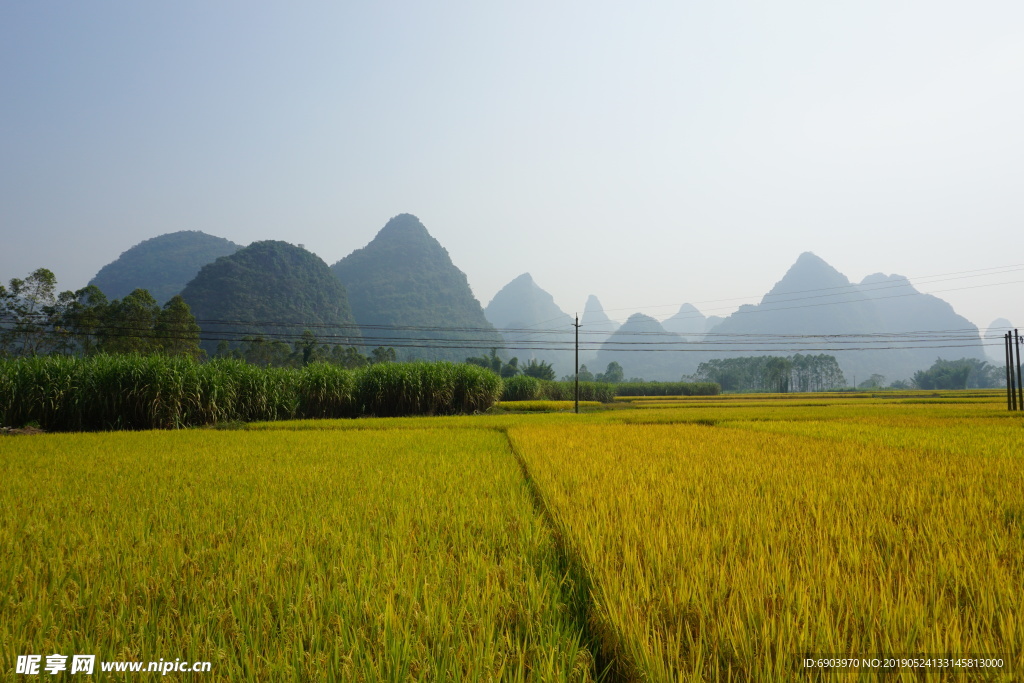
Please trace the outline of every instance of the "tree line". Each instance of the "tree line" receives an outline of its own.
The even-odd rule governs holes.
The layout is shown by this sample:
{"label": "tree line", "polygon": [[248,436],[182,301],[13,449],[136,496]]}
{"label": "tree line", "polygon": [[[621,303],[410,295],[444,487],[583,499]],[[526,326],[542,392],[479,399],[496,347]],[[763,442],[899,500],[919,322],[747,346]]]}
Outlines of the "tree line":
{"label": "tree line", "polygon": [[772,392],[776,393],[826,391],[847,387],[846,380],[836,358],[830,355],[795,354],[791,356],[765,356],[716,359],[700,363],[691,380],[718,383],[724,391],[745,392]]}
{"label": "tree line", "polygon": [[58,293],[56,276],[48,269],[39,268],[23,279],[15,278],[9,281],[9,286],[0,285],[0,356],[10,357],[61,354],[89,356],[104,353],[153,353],[200,358],[199,328],[186,302],[179,296],[172,297],[162,308],[145,289],[137,289],[121,299],[110,300],[95,286]]}
{"label": "tree line", "polygon": [[[200,328],[186,301],[178,294],[161,306],[146,289],[137,289],[120,299],[109,300],[98,287],[91,285],[78,290],[58,292],[57,280],[52,271],[41,267],[24,278],[10,279],[8,286],[0,285],[0,357],[31,357],[57,354],[83,356],[106,354],[157,354],[202,360],[206,355],[200,344]],[[324,362],[351,369],[397,360],[394,348],[377,347],[368,355],[362,355],[356,347],[330,346],[319,342],[312,331],[307,330],[293,343],[248,335],[236,346],[225,340],[218,345],[216,357],[239,359],[263,367],[304,367],[315,362]]]}

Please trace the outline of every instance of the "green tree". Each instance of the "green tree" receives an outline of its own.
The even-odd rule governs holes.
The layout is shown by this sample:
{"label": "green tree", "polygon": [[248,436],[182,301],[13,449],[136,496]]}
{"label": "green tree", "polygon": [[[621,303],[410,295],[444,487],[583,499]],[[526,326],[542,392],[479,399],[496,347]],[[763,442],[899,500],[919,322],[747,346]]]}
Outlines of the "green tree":
{"label": "green tree", "polygon": [[872,374],[870,378],[860,383],[857,388],[862,389],[876,389],[886,387],[886,380],[885,376],[875,373],[877,374]]}
{"label": "green tree", "polygon": [[107,298],[101,290],[93,284],[74,292],[63,313],[63,325],[72,338],[75,351],[88,356],[102,351],[102,337],[108,314],[109,303]]}
{"label": "green tree", "polygon": [[107,308],[100,334],[102,341],[102,350],[109,353],[136,353],[147,354],[161,350],[161,345],[156,336],[155,329],[157,320],[160,314],[160,308],[155,299],[145,289],[136,289],[122,299],[113,301]]}
{"label": "green tree", "polygon": [[951,390],[971,388],[990,388],[1005,384],[1005,380],[1001,376],[1001,369],[991,365],[987,362],[971,358],[964,358],[952,361],[939,358],[929,369],[915,372],[911,380],[914,386],[919,389],[930,390]]}
{"label": "green tree", "polygon": [[518,358],[515,357],[506,363],[502,360],[498,354],[497,348],[491,348],[489,355],[484,355],[477,357],[468,357],[464,362],[476,365],[488,369],[504,378],[508,378],[519,374],[520,370],[518,366]]}
{"label": "green tree", "polygon": [[342,366],[349,369],[353,369],[370,364],[370,359],[360,353],[356,347],[349,347],[335,346],[331,348],[328,359],[330,363]]}
{"label": "green tree", "polygon": [[618,362],[612,361],[607,366],[606,371],[602,374],[597,375],[596,381],[600,382],[617,383],[624,381],[624,370]]}
{"label": "green tree", "polygon": [[293,353],[298,364],[304,367],[314,362],[326,360],[329,352],[326,346],[320,345],[314,333],[311,330],[307,329],[303,331],[301,340],[295,344],[295,350]]}
{"label": "green tree", "polygon": [[531,359],[527,365],[521,369],[524,375],[543,380],[553,380],[557,377],[553,366],[545,361],[539,361],[536,359]]}
{"label": "green tree", "polygon": [[198,359],[205,355],[200,346],[200,328],[188,305],[179,294],[170,299],[156,317],[154,328],[156,340],[160,351],[168,355],[177,356],[186,356]]}
{"label": "green tree", "polygon": [[585,364],[584,364],[579,367],[578,374],[579,381],[587,382],[591,382],[595,381],[595,377],[593,373],[588,370]]}
{"label": "green tree", "polygon": [[397,354],[394,348],[390,347],[377,347],[372,352],[371,358],[370,360],[371,364],[388,363],[397,361]]}
{"label": "green tree", "polygon": [[63,308],[70,300],[70,293],[58,296],[55,275],[49,269],[39,268],[24,279],[15,278],[10,280],[8,289],[0,285],[0,353],[8,355],[35,356],[65,350],[70,342],[60,325],[63,315]]}
{"label": "green tree", "polygon": [[261,335],[244,337],[238,349],[234,352],[235,356],[244,360],[248,363],[264,367],[286,367],[293,364],[293,350],[288,344],[282,341],[269,341]]}

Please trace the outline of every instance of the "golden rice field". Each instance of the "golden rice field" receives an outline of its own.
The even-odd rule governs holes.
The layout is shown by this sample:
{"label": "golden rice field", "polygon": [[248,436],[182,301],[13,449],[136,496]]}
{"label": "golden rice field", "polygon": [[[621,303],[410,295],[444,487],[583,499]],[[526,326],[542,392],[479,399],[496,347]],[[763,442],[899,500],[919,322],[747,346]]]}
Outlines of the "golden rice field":
{"label": "golden rice field", "polygon": [[[14,672],[19,654],[86,653],[110,660],[188,659],[213,662],[211,672],[177,680],[532,681],[1022,680],[1024,671],[1024,417],[1008,413],[1000,395],[705,397],[638,399],[588,414],[505,412],[479,416],[297,421],[255,424],[242,431],[197,430],[0,437],[0,679],[25,680]],[[864,665],[845,673],[804,668],[806,658],[917,656],[933,656],[931,668],[901,668],[894,676]],[[981,655],[1003,664],[983,671],[952,663]]]}

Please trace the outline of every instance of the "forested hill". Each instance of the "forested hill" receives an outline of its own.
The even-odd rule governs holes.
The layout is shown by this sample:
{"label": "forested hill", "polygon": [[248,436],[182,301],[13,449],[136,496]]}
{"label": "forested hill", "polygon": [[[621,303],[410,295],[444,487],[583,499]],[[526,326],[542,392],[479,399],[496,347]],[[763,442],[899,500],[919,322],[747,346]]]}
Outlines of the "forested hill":
{"label": "forested hill", "polygon": [[[269,340],[295,341],[308,327],[321,342],[337,344],[360,338],[344,288],[323,260],[302,248],[280,241],[260,241],[205,266],[181,293],[203,330],[203,347],[212,356],[219,342],[208,338],[221,337],[237,341],[246,336],[260,335]],[[246,321],[246,324],[231,324],[235,321]]]}
{"label": "forested hill", "polygon": [[[464,361],[468,356],[481,356],[481,348],[502,346],[502,339],[485,317],[482,307],[473,294],[465,274],[453,264],[448,253],[415,216],[401,213],[389,221],[370,243],[330,267],[347,290],[353,313],[367,340],[376,338],[381,346],[395,346],[400,359],[427,358],[437,360]],[[465,331],[445,332],[424,328],[464,328]]]}
{"label": "forested hill", "polygon": [[202,267],[220,257],[229,255],[240,249],[240,245],[223,238],[214,236],[198,231],[179,231],[145,240],[125,251],[114,261],[103,267],[88,284],[97,286],[109,299],[120,299],[137,289],[146,289],[162,305],[183,290],[186,284],[195,277]]}

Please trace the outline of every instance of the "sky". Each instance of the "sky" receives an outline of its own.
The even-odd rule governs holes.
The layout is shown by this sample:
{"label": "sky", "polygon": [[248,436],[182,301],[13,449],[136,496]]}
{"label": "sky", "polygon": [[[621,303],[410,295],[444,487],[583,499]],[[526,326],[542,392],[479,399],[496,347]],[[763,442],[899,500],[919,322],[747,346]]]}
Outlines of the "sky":
{"label": "sky", "polygon": [[590,293],[619,321],[638,311],[664,319],[688,301],[709,314],[726,315],[742,303],[757,303],[803,251],[812,251],[855,282],[875,272],[906,274],[983,329],[1000,316],[1024,325],[1024,2],[693,2],[502,2],[274,3],[182,1],[166,3],[7,0],[0,9],[0,282],[45,266],[56,273],[61,289],[79,289],[104,265],[141,240],[177,230],[199,230],[244,244],[269,238],[302,244],[331,264],[369,242],[392,215],[414,213],[447,250],[484,306],[507,283],[525,271],[568,313],[581,312]]}

